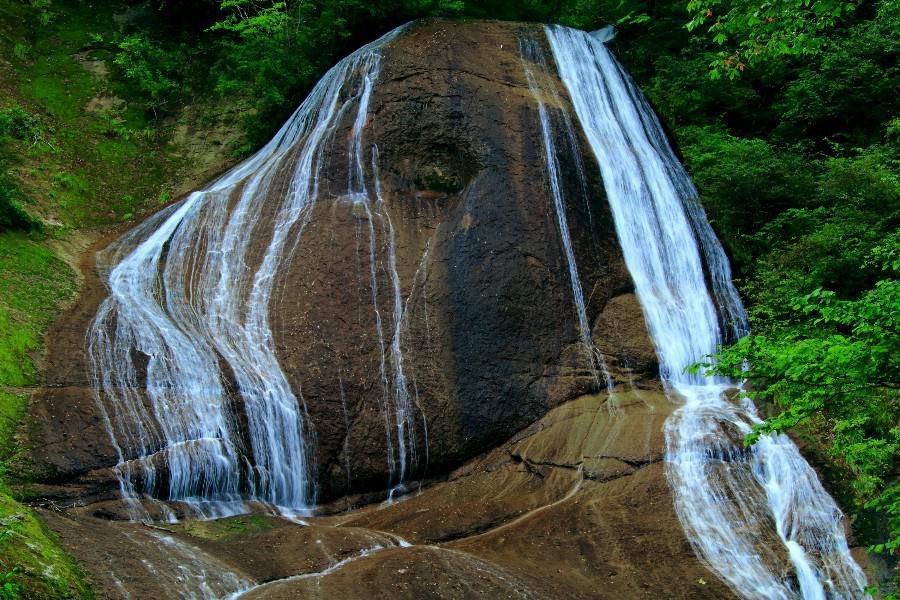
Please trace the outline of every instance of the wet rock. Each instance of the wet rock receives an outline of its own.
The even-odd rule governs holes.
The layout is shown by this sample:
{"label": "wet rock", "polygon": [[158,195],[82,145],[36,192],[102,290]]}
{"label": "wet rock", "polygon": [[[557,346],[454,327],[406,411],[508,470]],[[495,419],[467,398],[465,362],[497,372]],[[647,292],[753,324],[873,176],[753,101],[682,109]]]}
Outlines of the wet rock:
{"label": "wet rock", "polygon": [[[306,519],[306,526],[263,515],[144,527],[132,523],[95,519],[96,506],[44,515],[69,549],[84,562],[100,592],[119,598],[124,588],[134,597],[153,589],[153,598],[178,598],[179,589],[162,589],[152,571],[171,564],[171,556],[160,553],[160,536],[171,537],[170,548],[198,553],[212,581],[228,581],[228,572],[250,581],[242,598],[275,600],[285,598],[409,599],[514,598],[548,599],[649,599],[662,598],[731,600],[735,595],[696,557],[679,524],[660,459],[664,449],[662,435],[634,435],[640,422],[655,430],[675,407],[660,391],[616,392],[611,398],[603,394],[581,397],[552,409],[536,423],[451,473],[447,480],[390,503],[381,503],[334,515]],[[525,467],[528,462],[544,469],[543,477]],[[142,563],[134,560],[136,544],[140,544]]]}
{"label": "wet rock", "polygon": [[[406,475],[408,481],[445,473],[531,424],[559,404],[603,386],[578,336],[575,307],[552,198],[547,185],[537,107],[520,61],[518,40],[540,33],[538,26],[510,23],[428,21],[415,24],[384,48],[380,74],[371,99],[364,137],[366,181],[378,181],[384,212],[369,212],[347,195],[347,144],[355,117],[354,110],[345,111],[320,158],[323,164],[318,200],[304,229],[279,266],[270,314],[275,351],[285,375],[308,414],[314,436],[319,501],[328,502],[346,494],[383,493],[400,469],[394,414],[385,409],[399,392],[391,371],[402,359],[412,408]],[[107,290],[94,272],[86,274],[84,296],[50,333],[46,382],[54,387],[37,393],[31,408],[33,461],[61,480],[115,464],[117,459],[90,389],[89,363],[84,354],[85,332]],[[641,315],[622,305],[621,292],[633,287],[618,246],[598,169],[588,160],[584,188],[574,172],[575,152],[590,152],[580,138],[574,149],[565,139],[558,142],[572,240],[590,321],[600,320],[594,335],[612,362],[626,363],[633,374],[654,369],[652,360],[634,336],[615,333],[619,318],[629,330],[643,330]],[[246,263],[253,269],[262,259],[290,170],[285,167],[275,176],[253,234]],[[404,320],[398,326],[389,252],[394,252]],[[551,111],[572,111],[563,96]],[[234,401],[235,423],[243,428],[240,403]],[[159,482],[166,482],[165,464],[157,465]],[[401,356],[390,347],[397,329]]]}
{"label": "wet rock", "polygon": [[48,387],[37,391],[30,401],[29,432],[32,443],[31,460],[37,466],[39,475],[46,480],[55,481],[101,468],[113,466],[116,462],[116,454],[105,428],[102,417],[97,408],[94,392],[91,388],[69,386],[65,387]]}
{"label": "wet rock", "polygon": [[597,340],[599,350],[608,356],[608,366],[617,380],[624,381],[647,380],[658,376],[659,365],[654,346],[646,327],[639,301],[633,291],[617,295],[610,299],[594,323],[592,336]]}

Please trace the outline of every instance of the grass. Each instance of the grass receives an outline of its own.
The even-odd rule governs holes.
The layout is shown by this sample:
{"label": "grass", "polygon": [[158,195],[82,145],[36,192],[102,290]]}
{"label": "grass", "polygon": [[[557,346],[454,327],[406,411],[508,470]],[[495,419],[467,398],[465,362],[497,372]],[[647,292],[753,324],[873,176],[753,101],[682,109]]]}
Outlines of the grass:
{"label": "grass", "polygon": [[[32,51],[42,55],[42,60],[34,62],[32,67],[28,70],[26,79],[21,88],[24,95],[30,97],[39,103],[55,117],[65,120],[71,120],[80,116],[81,108],[88,103],[94,93],[94,87],[91,75],[67,53],[55,50],[48,52],[46,47],[37,47]],[[60,39],[59,41],[66,45],[77,45],[81,42],[77,38],[68,43]],[[42,40],[43,43],[53,43],[48,40]]]}

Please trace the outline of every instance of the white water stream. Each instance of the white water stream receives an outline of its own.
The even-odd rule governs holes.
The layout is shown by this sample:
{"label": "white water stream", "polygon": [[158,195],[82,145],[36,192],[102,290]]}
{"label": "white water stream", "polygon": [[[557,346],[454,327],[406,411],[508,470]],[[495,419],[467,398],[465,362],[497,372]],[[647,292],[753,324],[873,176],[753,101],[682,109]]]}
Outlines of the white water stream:
{"label": "white water stream", "polygon": [[220,600],[252,589],[254,584],[248,578],[217,558],[198,547],[183,542],[175,536],[159,531],[132,530],[122,532],[123,541],[140,550],[110,564],[109,569],[100,579],[112,584],[120,598],[140,600],[147,597],[151,591],[163,598],[178,598],[184,600]]}
{"label": "white water stream", "polygon": [[753,599],[787,599],[862,598],[867,580],[850,555],[844,534],[842,514],[791,441],[784,436],[766,436],[746,451],[740,442],[758,418],[750,401],[730,402],[723,394],[733,383],[686,372],[686,368],[714,352],[719,345],[748,332],[743,309],[732,283],[727,258],[709,226],[690,180],[668,144],[660,124],[643,96],[602,42],[584,32],[561,27],[547,27],[546,32],[560,74],[601,171],[621,247],[659,357],[661,375],[673,398],[682,403],[666,423],[667,473],[673,491],[677,513],[696,552],[742,597]]}
{"label": "white water stream", "polygon": [[[347,111],[356,109],[356,116],[347,150],[349,176],[346,198],[365,205],[369,220],[373,299],[384,358],[385,348],[378,309],[374,227],[365,177],[362,139],[371,93],[379,71],[381,46],[397,34],[401,27],[343,59],[325,75],[274,138],[262,150],[206,188],[145,222],[104,252],[98,261],[110,290],[90,329],[88,344],[98,402],[119,457],[118,471],[123,498],[132,500],[133,518],[147,518],[138,498],[155,496],[189,505],[199,516],[218,516],[246,511],[244,498],[268,505],[287,515],[306,510],[315,502],[314,433],[301,398],[292,390],[276,356],[269,314],[277,272],[296,249],[317,199],[325,146],[333,145],[335,131]],[[393,485],[403,483],[414,433],[398,335],[400,294],[394,256],[393,230],[379,193],[375,211],[388,225],[395,315],[390,357],[395,384],[385,387],[385,418]],[[255,256],[250,240],[265,236],[263,256]],[[394,476],[393,437],[399,449],[399,474]],[[276,208],[271,219],[259,219],[274,203]],[[387,382],[387,368],[382,357],[382,372]],[[167,481],[156,476],[163,466]],[[246,441],[237,432],[246,429]]]}

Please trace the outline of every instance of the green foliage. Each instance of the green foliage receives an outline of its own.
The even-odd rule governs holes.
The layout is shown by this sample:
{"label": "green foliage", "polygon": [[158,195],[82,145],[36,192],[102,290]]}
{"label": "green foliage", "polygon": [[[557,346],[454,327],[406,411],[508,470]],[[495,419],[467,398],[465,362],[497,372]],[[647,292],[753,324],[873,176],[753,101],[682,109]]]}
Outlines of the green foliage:
{"label": "green foliage", "polygon": [[22,586],[16,582],[16,578],[19,574],[19,570],[15,568],[12,571],[0,572],[0,600],[16,600],[19,598],[22,591]]}
{"label": "green foliage", "polygon": [[55,14],[52,10],[52,0],[28,0],[30,6],[32,10],[33,17],[40,26],[47,26],[55,16]]}
{"label": "green foliage", "polygon": [[146,105],[156,118],[160,111],[181,92],[187,66],[186,61],[190,54],[183,46],[176,49],[164,49],[154,42],[138,33],[133,33],[123,37],[113,44],[117,50],[113,63],[121,69],[125,78],[129,80],[146,99]]}
{"label": "green foliage", "polygon": [[0,232],[12,230],[29,230],[39,226],[39,222],[34,220],[22,207],[24,195],[17,184],[12,180],[8,174],[0,173]]}
{"label": "green foliage", "polygon": [[27,406],[28,398],[27,394],[0,391],[0,475],[3,475],[3,465],[15,456],[17,448],[14,440],[14,436],[24,417]]}
{"label": "green foliage", "polygon": [[[870,283],[871,271],[857,268],[866,253],[890,224],[900,218],[900,195],[893,149],[888,146],[876,146],[841,157],[811,158],[798,146],[784,148],[760,138],[740,137],[724,132],[721,127],[689,127],[678,130],[686,165],[693,175],[713,224],[721,234],[739,270],[746,273],[756,268],[759,275],[771,274],[773,281],[763,281],[763,288],[789,294],[810,292],[815,286],[828,285],[842,293],[858,290]],[[808,283],[798,286],[784,279],[786,267]]]}
{"label": "green foliage", "polygon": [[[463,0],[392,0],[376,3],[359,0],[192,0],[186,3],[158,2],[157,7],[162,20],[180,19],[189,28],[199,31],[200,41],[192,40],[203,67],[191,72],[176,73],[165,66],[166,61],[185,62],[184,56],[195,56],[174,44],[152,40],[163,52],[155,55],[142,49],[126,71],[150,99],[157,88],[168,94],[178,85],[193,81],[197,89],[213,88],[222,96],[245,99],[255,109],[244,114],[244,127],[249,141],[240,150],[245,153],[263,143],[282,122],[326,69],[341,56],[404,22],[423,17],[470,17],[562,22],[569,25],[589,28],[617,21],[630,26],[647,22],[649,18],[641,4],[633,0],[567,0],[551,3],[534,0],[467,2]],[[115,60],[124,66],[126,50],[119,41],[119,57]]]}
{"label": "green foliage", "polygon": [[49,55],[44,54],[44,48],[34,47],[33,54],[42,53],[41,60],[34,60],[28,67],[28,79],[21,84],[25,95],[40,101],[53,116],[65,119],[76,119],[83,111],[84,107],[90,100],[94,91],[93,78],[82,66],[73,61],[71,56],[60,51]]}
{"label": "green foliage", "polygon": [[223,30],[236,33],[242,37],[248,38],[265,37],[273,35],[281,35],[290,21],[286,2],[273,2],[268,6],[259,6],[252,0],[224,0],[219,8],[224,11],[232,11],[224,20],[214,24],[210,29],[215,30]]}
{"label": "green foliage", "polygon": [[[0,158],[0,232],[12,230],[24,230],[41,229],[41,222],[31,217],[22,205],[28,203],[27,195],[23,192],[13,176],[6,171],[5,161]],[[42,129],[37,119],[29,113],[18,106],[0,110],[0,150],[4,150],[9,146],[11,141],[18,140],[33,146],[45,142]]]}
{"label": "green foliage", "polygon": [[[757,403],[780,408],[747,441],[751,444],[760,432],[787,431],[810,434],[823,445],[838,488],[848,485],[844,508],[858,516],[859,534],[878,552],[895,553],[900,547],[900,486],[895,476],[900,450],[900,314],[900,179],[897,174],[896,147],[891,142],[841,157],[831,157],[811,162],[815,176],[801,205],[785,209],[749,237],[749,275],[742,286],[756,333],[720,353],[716,371],[750,381]],[[728,193],[711,188],[715,195],[728,198]],[[717,207],[728,212],[727,202]]]}
{"label": "green foliage", "polygon": [[[191,85],[182,79],[195,67],[181,54],[168,52],[183,45],[179,38],[156,44],[159,31],[146,10],[131,12],[139,16],[118,23],[115,18],[126,10],[120,3],[95,3],[91,7],[73,2],[54,2],[55,17],[48,25],[22,31],[19,22],[26,21],[26,7],[11,9],[0,6],[0,28],[5,36],[28,43],[30,50],[29,61],[0,73],[0,106],[15,106],[37,118],[37,136],[25,139],[7,136],[0,146],[0,172],[7,173],[16,190],[13,197],[19,207],[40,219],[57,236],[71,228],[121,221],[125,213],[136,214],[147,209],[143,201],[157,198],[161,181],[175,177],[181,170],[183,155],[168,146],[163,120],[169,125]],[[163,75],[177,81],[177,91],[167,96],[145,92],[114,62],[120,50],[114,43],[103,40],[121,40],[132,32],[163,52],[147,62],[159,59],[181,70],[165,67]],[[136,64],[142,49],[138,43],[127,56]],[[134,206],[124,207],[120,201],[127,194],[136,199]],[[155,106],[161,118],[152,119]]]}
{"label": "green foliage", "polygon": [[734,377],[744,377],[754,384],[755,400],[763,404],[773,403],[783,409],[759,426],[745,441],[751,445],[761,433],[788,431],[808,422],[830,441],[829,452],[833,459],[844,464],[853,475],[852,485],[857,497],[858,509],[864,506],[886,510],[891,530],[890,536],[874,545],[877,552],[900,550],[900,483],[894,477],[900,453],[900,281],[894,268],[900,255],[900,232],[895,232],[871,252],[868,263],[888,267],[874,286],[856,299],[842,300],[832,291],[819,288],[806,295],[793,298],[791,308],[802,317],[799,325],[764,335],[748,336],[721,353],[715,371]]}
{"label": "green foliage", "polygon": [[464,6],[459,0],[399,0],[377,3],[349,0],[334,1],[302,0],[259,2],[247,0],[226,0],[219,5],[226,17],[210,25],[209,32],[217,35],[215,42],[217,60],[211,70],[216,90],[222,94],[241,94],[253,101],[256,111],[245,116],[245,125],[252,147],[262,143],[335,59],[361,42],[361,38],[371,38],[411,18],[426,16],[446,16],[459,15]]}
{"label": "green foliage", "polygon": [[43,141],[42,131],[39,123],[37,119],[29,113],[20,107],[12,107],[4,110],[0,110],[0,138],[9,137],[30,142],[35,144]]}
{"label": "green foliage", "polygon": [[782,119],[774,133],[781,139],[812,138],[818,145],[820,139],[847,144],[851,147],[864,147],[882,133],[886,119],[897,115],[900,110],[900,100],[895,83],[900,75],[900,64],[896,59],[900,51],[900,37],[896,33],[900,28],[900,2],[882,2],[875,8],[873,18],[864,20],[827,38],[828,48],[817,60],[798,62],[795,76],[787,83],[782,97],[773,106]]}
{"label": "green foliage", "polygon": [[703,28],[712,41],[721,48],[710,63],[712,77],[719,78],[724,72],[731,78],[737,77],[747,67],[756,63],[785,56],[818,55],[828,42],[828,33],[859,6],[861,0],[802,0],[795,2],[770,2],[762,3],[757,0],[689,0],[687,6],[691,18],[687,26],[689,30]]}
{"label": "green foliage", "polygon": [[778,215],[798,204],[798,200],[809,196],[809,191],[815,187],[815,173],[801,154],[788,150],[782,150],[762,139],[737,137],[713,127],[687,127],[680,131],[683,152],[687,166],[694,175],[695,183],[702,192],[702,200],[714,225],[721,233],[739,268],[745,268],[752,262],[755,246],[752,242],[752,235]]}

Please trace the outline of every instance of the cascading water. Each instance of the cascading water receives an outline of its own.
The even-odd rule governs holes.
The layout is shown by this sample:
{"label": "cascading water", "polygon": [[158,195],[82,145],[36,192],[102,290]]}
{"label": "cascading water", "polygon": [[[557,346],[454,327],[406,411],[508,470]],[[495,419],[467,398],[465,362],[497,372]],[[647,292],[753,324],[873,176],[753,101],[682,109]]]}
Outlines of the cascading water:
{"label": "cascading water", "polygon": [[[415,461],[415,425],[403,363],[401,340],[401,328],[403,317],[401,286],[397,269],[395,232],[381,192],[377,163],[377,145],[372,147],[371,161],[373,184],[367,186],[362,138],[368,113],[368,102],[375,84],[381,57],[373,54],[371,68],[366,72],[360,101],[351,134],[349,158],[349,195],[354,202],[362,206],[367,217],[369,240],[370,283],[380,355],[379,366],[382,384],[382,411],[385,421],[389,498],[397,491],[403,491],[409,465]],[[382,234],[386,239],[388,266],[392,294],[393,322],[388,356],[378,298],[378,261],[376,257],[376,235],[374,220],[376,213],[382,225]],[[375,191],[375,205],[373,214],[370,187]],[[388,360],[393,372],[393,382],[388,379]],[[394,434],[396,434],[396,456],[394,446]]]}
{"label": "cascading water", "polygon": [[[688,373],[685,369],[717,350],[718,345],[747,333],[746,317],[730,278],[729,264],[705,217],[692,184],[668,144],[660,124],[641,93],[602,43],[586,33],[562,27],[547,27],[546,32],[560,74],[600,168],[622,250],[660,360],[661,375],[672,396],[684,402],[666,422],[667,475],[673,489],[677,513],[696,552],[741,596],[754,599],[861,598],[867,580],[849,554],[840,512],[791,441],[786,436],[765,436],[749,450],[742,449],[741,440],[759,420],[748,398],[736,403],[727,400],[724,391],[733,385],[723,379]],[[702,256],[706,266],[715,302],[708,291]]]}
{"label": "cascading water", "polygon": [[[371,282],[382,355],[386,354],[378,311],[374,224],[364,166],[362,137],[372,90],[379,72],[380,48],[399,32],[401,27],[340,61],[320,81],[271,142],[251,158],[203,190],[150,219],[105,251],[98,261],[111,293],[99,309],[87,338],[98,402],[120,460],[116,468],[125,500],[151,495],[183,503],[205,517],[246,511],[244,499],[261,502],[288,514],[309,508],[316,496],[313,456],[315,436],[301,399],[291,388],[275,354],[269,312],[277,271],[296,249],[318,197],[324,146],[331,142],[342,117],[355,105],[356,115],[348,148],[348,199],[363,205],[369,217]],[[374,210],[387,228],[394,310],[394,329],[389,350],[394,384],[388,384],[387,366],[382,358],[386,427],[393,486],[402,482],[414,457],[414,430],[399,341],[400,299],[392,227],[379,191]],[[279,202],[271,225],[255,218],[274,197]],[[253,236],[267,235],[262,256],[255,255],[249,242]],[[393,436],[399,448],[399,474],[394,477]],[[139,502],[132,502],[135,518],[147,518]],[[163,465],[167,480],[156,477]]]}
{"label": "cascading water", "polygon": [[[159,557],[165,557],[165,561],[156,563],[146,559],[141,561],[144,568],[154,579],[162,583],[165,589],[179,598],[187,600],[217,600],[245,592],[253,588],[251,582],[232,570],[220,561],[199,548],[185,544],[173,536],[153,532],[148,536],[156,540],[160,551]],[[146,544],[147,540],[134,540],[135,545]],[[127,589],[123,587],[125,597],[129,596]]]}

